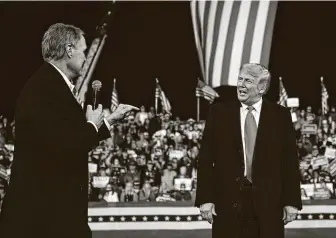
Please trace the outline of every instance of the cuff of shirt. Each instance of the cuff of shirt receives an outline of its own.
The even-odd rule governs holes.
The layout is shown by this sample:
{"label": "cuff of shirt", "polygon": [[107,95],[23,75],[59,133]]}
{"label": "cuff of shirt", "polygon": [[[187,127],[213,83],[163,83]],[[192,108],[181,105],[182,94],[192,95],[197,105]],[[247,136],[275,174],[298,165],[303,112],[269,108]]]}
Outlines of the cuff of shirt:
{"label": "cuff of shirt", "polygon": [[87,122],[92,124],[95,128],[98,133],[98,129],[96,125],[94,125],[96,124],[91,121],[87,121]]}
{"label": "cuff of shirt", "polygon": [[107,120],[105,119],[107,118],[104,118],[104,122],[109,131],[112,129]]}

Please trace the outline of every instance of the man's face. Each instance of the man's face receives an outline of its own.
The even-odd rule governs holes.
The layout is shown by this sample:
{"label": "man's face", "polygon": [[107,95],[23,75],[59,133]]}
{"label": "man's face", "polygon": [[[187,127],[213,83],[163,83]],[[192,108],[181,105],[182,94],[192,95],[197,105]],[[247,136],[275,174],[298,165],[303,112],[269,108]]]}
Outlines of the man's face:
{"label": "man's face", "polygon": [[76,76],[80,76],[82,68],[86,60],[85,51],[87,47],[85,39],[82,35],[79,41],[78,41],[76,45],[72,46],[71,57],[68,62],[68,66]]}
{"label": "man's face", "polygon": [[255,78],[247,72],[247,70],[243,68],[239,74],[237,84],[237,94],[239,101],[247,105],[252,105],[257,102],[261,98],[261,94],[265,92],[263,85],[260,81],[259,79]]}

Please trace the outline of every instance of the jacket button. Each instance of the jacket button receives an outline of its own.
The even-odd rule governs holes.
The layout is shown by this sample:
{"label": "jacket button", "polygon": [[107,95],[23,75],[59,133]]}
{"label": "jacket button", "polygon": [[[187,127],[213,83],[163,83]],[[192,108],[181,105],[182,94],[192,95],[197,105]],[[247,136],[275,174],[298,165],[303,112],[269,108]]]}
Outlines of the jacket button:
{"label": "jacket button", "polygon": [[236,180],[238,183],[240,181],[240,177],[237,177]]}

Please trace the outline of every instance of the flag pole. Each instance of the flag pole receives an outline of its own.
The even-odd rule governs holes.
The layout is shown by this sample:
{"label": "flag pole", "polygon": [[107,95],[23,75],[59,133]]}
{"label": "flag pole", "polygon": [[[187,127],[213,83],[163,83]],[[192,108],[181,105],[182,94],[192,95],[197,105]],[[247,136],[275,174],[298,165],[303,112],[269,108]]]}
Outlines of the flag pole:
{"label": "flag pole", "polygon": [[158,114],[158,97],[156,96],[157,92],[156,93],[157,89],[158,80],[156,77],[156,81],[155,94],[155,111],[157,116]]}
{"label": "flag pole", "polygon": [[197,120],[199,123],[200,119],[200,96],[197,96]]}
{"label": "flag pole", "polygon": [[[321,92],[321,101],[322,115],[324,115],[323,100],[323,96]],[[321,87],[323,92],[323,76],[320,77],[321,83]]]}

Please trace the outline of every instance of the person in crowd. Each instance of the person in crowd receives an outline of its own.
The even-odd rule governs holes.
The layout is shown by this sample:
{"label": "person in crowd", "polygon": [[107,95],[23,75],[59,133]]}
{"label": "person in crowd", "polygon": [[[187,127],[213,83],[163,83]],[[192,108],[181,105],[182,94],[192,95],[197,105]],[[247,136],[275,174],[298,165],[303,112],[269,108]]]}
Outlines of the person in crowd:
{"label": "person in crowd", "polygon": [[197,189],[195,206],[199,207],[202,217],[213,224],[213,237],[231,237],[236,235],[242,238],[284,238],[284,225],[294,220],[298,211],[302,209],[299,164],[296,147],[296,140],[290,112],[288,109],[266,100],[263,96],[268,90],[270,83],[270,73],[267,68],[259,64],[249,63],[244,65],[240,68],[237,84],[237,100],[226,102],[219,102],[211,106],[205,126],[200,152],[197,179]]}
{"label": "person in crowd", "polygon": [[177,173],[174,169],[173,171],[172,163],[170,162],[167,163],[167,168],[163,170],[163,172],[162,176],[161,181],[166,184],[169,190],[174,190],[174,182],[173,182],[175,177],[177,176]]}
{"label": "person in crowd", "polygon": [[83,31],[75,26],[57,23],[50,26],[43,36],[42,43],[42,55],[45,62],[41,67],[28,81],[21,91],[16,105],[15,116],[16,131],[14,160],[11,169],[11,180],[4,199],[0,216],[0,238],[15,237],[64,237],[91,237],[91,231],[87,223],[88,197],[88,153],[102,141],[110,137],[110,127],[119,120],[124,118],[125,114],[138,108],[122,104],[111,114],[105,118],[100,104],[95,110],[89,104],[85,112],[76,99],[77,93],[73,81],[81,74],[83,65],[86,59],[85,53],[87,49]]}
{"label": "person in crowd", "polygon": [[123,182],[125,183],[123,184],[127,184],[128,182],[133,183],[135,181],[140,181],[141,179],[141,175],[139,171],[137,169],[137,165],[134,160],[131,160],[128,165],[129,166],[128,170],[124,176]]}
{"label": "person in crowd", "polygon": [[120,196],[120,202],[137,202],[139,201],[139,197],[137,193],[134,191],[133,182],[127,182],[125,185],[125,187]]}
{"label": "person in crowd", "polygon": [[140,194],[139,197],[140,201],[146,201],[150,202],[151,201],[155,201],[156,199],[157,193],[158,193],[157,189],[154,189],[151,185],[150,181],[149,180],[145,180],[145,181],[142,188],[139,193]]}

